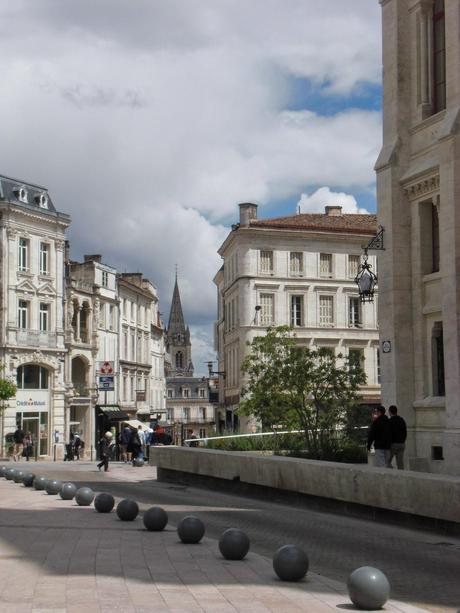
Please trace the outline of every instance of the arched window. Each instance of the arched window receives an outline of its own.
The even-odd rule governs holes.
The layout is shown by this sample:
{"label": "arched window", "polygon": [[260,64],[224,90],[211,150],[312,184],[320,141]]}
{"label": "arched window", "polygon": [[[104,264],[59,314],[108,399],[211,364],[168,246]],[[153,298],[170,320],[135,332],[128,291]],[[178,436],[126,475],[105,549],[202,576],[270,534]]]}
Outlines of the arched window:
{"label": "arched window", "polygon": [[17,385],[18,389],[49,389],[49,373],[47,369],[41,366],[33,364],[26,364],[17,368]]}
{"label": "arched window", "polygon": [[178,351],[175,358],[176,368],[183,368],[183,355],[181,351]]}

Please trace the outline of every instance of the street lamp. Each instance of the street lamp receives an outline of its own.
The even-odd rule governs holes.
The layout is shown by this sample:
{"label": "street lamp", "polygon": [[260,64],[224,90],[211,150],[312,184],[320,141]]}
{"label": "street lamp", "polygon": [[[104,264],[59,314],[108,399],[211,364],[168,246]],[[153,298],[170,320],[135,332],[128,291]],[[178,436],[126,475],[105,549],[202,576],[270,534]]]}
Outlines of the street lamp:
{"label": "street lamp", "polygon": [[363,257],[363,261],[357,274],[354,280],[358,287],[359,296],[362,303],[369,302],[369,303],[373,302],[375,288],[378,280],[376,274],[371,270],[372,266],[368,262],[368,250],[384,250],[384,243],[383,238],[384,230],[383,226],[379,226],[379,233],[371,239],[367,245],[362,247],[364,252]]}

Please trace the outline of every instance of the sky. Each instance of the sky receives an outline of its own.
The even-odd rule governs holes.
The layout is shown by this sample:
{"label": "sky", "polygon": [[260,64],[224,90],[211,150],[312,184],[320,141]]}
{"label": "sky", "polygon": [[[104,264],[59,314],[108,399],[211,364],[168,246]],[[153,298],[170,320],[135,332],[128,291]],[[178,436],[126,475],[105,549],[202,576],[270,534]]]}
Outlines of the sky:
{"label": "sky", "polygon": [[325,205],[341,204],[346,212],[375,212],[375,178],[373,167],[381,145],[381,54],[380,9],[377,0],[119,0],[0,0],[0,73],[3,78],[0,99],[0,173],[46,186],[57,209],[71,215],[71,257],[78,260],[86,253],[102,253],[103,261],[124,271],[141,272],[157,286],[165,325],[168,321],[176,264],[184,313],[192,334],[193,358],[197,374],[205,374],[205,361],[214,359],[212,325],[216,312],[216,291],[212,279],[222,263],[216,251],[238,218],[238,201],[257,201],[261,218],[305,212],[322,212]]}

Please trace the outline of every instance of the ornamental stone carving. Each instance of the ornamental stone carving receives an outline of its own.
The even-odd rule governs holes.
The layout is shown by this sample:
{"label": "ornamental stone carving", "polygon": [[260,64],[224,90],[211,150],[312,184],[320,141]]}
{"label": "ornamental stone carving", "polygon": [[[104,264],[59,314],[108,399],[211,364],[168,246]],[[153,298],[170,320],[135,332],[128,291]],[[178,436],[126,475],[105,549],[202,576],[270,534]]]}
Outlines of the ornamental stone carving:
{"label": "ornamental stone carving", "polygon": [[436,175],[412,184],[406,187],[404,190],[406,197],[410,200],[417,200],[423,197],[439,191],[440,185],[440,179],[439,175]]}

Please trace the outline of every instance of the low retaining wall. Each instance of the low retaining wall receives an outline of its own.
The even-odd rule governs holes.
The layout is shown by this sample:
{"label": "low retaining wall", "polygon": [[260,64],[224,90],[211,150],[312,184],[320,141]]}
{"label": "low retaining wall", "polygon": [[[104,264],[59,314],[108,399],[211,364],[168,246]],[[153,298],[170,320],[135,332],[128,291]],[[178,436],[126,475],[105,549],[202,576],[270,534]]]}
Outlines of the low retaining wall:
{"label": "low retaining wall", "polygon": [[460,530],[460,478],[422,473],[375,468],[367,465],[346,464],[281,457],[258,456],[242,452],[232,452],[182,447],[150,447],[150,463],[158,468],[158,477],[200,476],[203,483],[204,478],[235,482],[296,493],[331,501],[335,501],[435,520],[456,524],[455,531]]}

